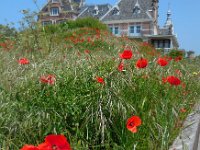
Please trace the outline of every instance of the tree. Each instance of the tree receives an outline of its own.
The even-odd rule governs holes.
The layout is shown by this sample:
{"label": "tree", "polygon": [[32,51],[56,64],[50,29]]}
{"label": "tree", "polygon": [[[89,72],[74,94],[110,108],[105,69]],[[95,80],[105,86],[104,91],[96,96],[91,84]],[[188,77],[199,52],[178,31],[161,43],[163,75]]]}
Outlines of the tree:
{"label": "tree", "polygon": [[7,25],[6,26],[1,24],[0,25],[0,35],[4,35],[4,36],[8,37],[16,35],[17,32],[15,28],[12,28]]}
{"label": "tree", "polygon": [[187,57],[191,58],[192,57],[194,56],[195,52],[191,50],[187,52]]}

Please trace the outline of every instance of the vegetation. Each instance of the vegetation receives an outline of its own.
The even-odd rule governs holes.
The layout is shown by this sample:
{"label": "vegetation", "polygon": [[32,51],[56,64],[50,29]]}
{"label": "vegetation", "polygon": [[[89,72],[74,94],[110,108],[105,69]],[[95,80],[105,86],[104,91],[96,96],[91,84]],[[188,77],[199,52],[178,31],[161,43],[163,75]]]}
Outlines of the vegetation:
{"label": "vegetation", "polygon": [[8,26],[2,25],[0,23],[0,35],[3,35],[7,37],[9,36],[13,36],[18,32],[14,29],[16,28],[12,28]]}
{"label": "vegetation", "polygon": [[[18,150],[26,144],[38,145],[48,134],[63,134],[69,142],[72,149],[77,150],[108,150],[112,149],[117,150],[141,150],[154,149],[167,150],[179,131],[186,116],[197,102],[200,89],[199,79],[200,73],[196,66],[200,64],[196,60],[186,61],[188,60],[171,59],[167,56],[163,56],[146,43],[142,43],[127,39],[126,37],[114,37],[105,28],[88,28],[92,23],[87,20],[79,20],[76,22],[69,22],[68,26],[63,25],[42,27],[37,25],[31,29],[27,29],[19,33],[15,39],[12,39],[12,46],[7,43],[7,49],[0,47],[0,143],[0,149],[5,150]],[[127,120],[133,116],[138,116],[141,120],[141,125],[137,127],[137,131],[130,129],[127,125]],[[81,22],[89,22],[87,27]]]}
{"label": "vegetation", "polygon": [[88,18],[78,19],[75,21],[70,21],[70,20],[63,24],[63,25],[67,25],[69,29],[73,29],[86,27],[91,28],[101,29],[103,30],[107,29],[107,26],[106,25],[101,23],[98,19],[93,19],[95,18],[86,17]]}
{"label": "vegetation", "polygon": [[182,57],[181,58],[185,57],[185,52],[178,50],[172,50],[169,52],[169,56],[172,58]]}

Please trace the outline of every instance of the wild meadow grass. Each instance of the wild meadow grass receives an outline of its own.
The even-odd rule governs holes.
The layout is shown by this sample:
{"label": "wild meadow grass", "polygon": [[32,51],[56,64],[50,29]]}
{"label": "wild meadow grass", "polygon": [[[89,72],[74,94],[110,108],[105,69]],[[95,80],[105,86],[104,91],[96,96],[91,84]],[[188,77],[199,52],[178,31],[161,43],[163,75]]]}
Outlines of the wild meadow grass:
{"label": "wild meadow grass", "polygon": [[[37,145],[43,141],[45,136],[52,134],[63,134],[68,140],[73,150],[131,150],[135,149],[140,150],[167,150],[181,128],[184,120],[187,115],[198,101],[200,88],[199,79],[199,60],[179,60],[181,61],[168,60],[169,64],[163,67],[157,64],[157,59],[165,56],[155,51],[155,49],[149,45],[131,40],[124,37],[114,37],[106,30],[87,28],[73,29],[63,32],[52,31],[47,28],[41,28],[37,31],[28,30],[20,33],[14,41],[14,47],[7,49],[4,47],[0,47],[0,146],[1,150],[18,150],[26,144]],[[127,119],[135,115],[141,118],[142,123],[137,132],[133,133],[128,130],[126,125]],[[163,80],[169,76],[177,76],[181,81],[181,85],[174,86]],[[131,50],[134,56],[130,59],[121,59],[119,55],[125,49]],[[149,61],[147,67],[141,68],[136,67],[136,61],[143,57]],[[52,84],[42,82],[41,77],[52,75],[55,80]],[[21,58],[25,58],[29,60],[28,64],[22,65],[17,61]],[[103,78],[103,83],[99,83],[97,79],[99,77]],[[119,67],[119,63],[123,63],[123,67],[120,71]]]}

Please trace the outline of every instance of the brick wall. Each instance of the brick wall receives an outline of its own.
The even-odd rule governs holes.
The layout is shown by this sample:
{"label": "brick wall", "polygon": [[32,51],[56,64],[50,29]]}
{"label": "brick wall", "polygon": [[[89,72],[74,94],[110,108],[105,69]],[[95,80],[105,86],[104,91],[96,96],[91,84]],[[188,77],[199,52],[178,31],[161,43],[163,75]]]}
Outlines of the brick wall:
{"label": "brick wall", "polygon": [[119,28],[121,35],[129,35],[129,26],[141,26],[141,35],[148,35],[152,33],[153,29],[151,29],[151,23],[149,22],[139,22],[135,23],[133,22],[129,22],[131,23],[126,23],[114,24],[110,24],[107,26],[112,27],[117,27],[115,26],[119,27]]}

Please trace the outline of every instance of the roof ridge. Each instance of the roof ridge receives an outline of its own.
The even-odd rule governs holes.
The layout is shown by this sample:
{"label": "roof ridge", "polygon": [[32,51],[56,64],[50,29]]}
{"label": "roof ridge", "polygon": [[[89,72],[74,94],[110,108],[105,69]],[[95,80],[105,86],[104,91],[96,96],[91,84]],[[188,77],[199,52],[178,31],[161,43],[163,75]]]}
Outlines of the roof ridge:
{"label": "roof ridge", "polygon": [[77,17],[80,17],[88,8],[88,6],[80,13],[79,14]]}
{"label": "roof ridge", "polygon": [[116,2],[116,4],[112,6],[112,8],[103,16],[98,20],[100,20],[104,19],[104,17],[108,14],[117,6],[118,6],[118,4],[123,0],[118,0],[118,2]]}

